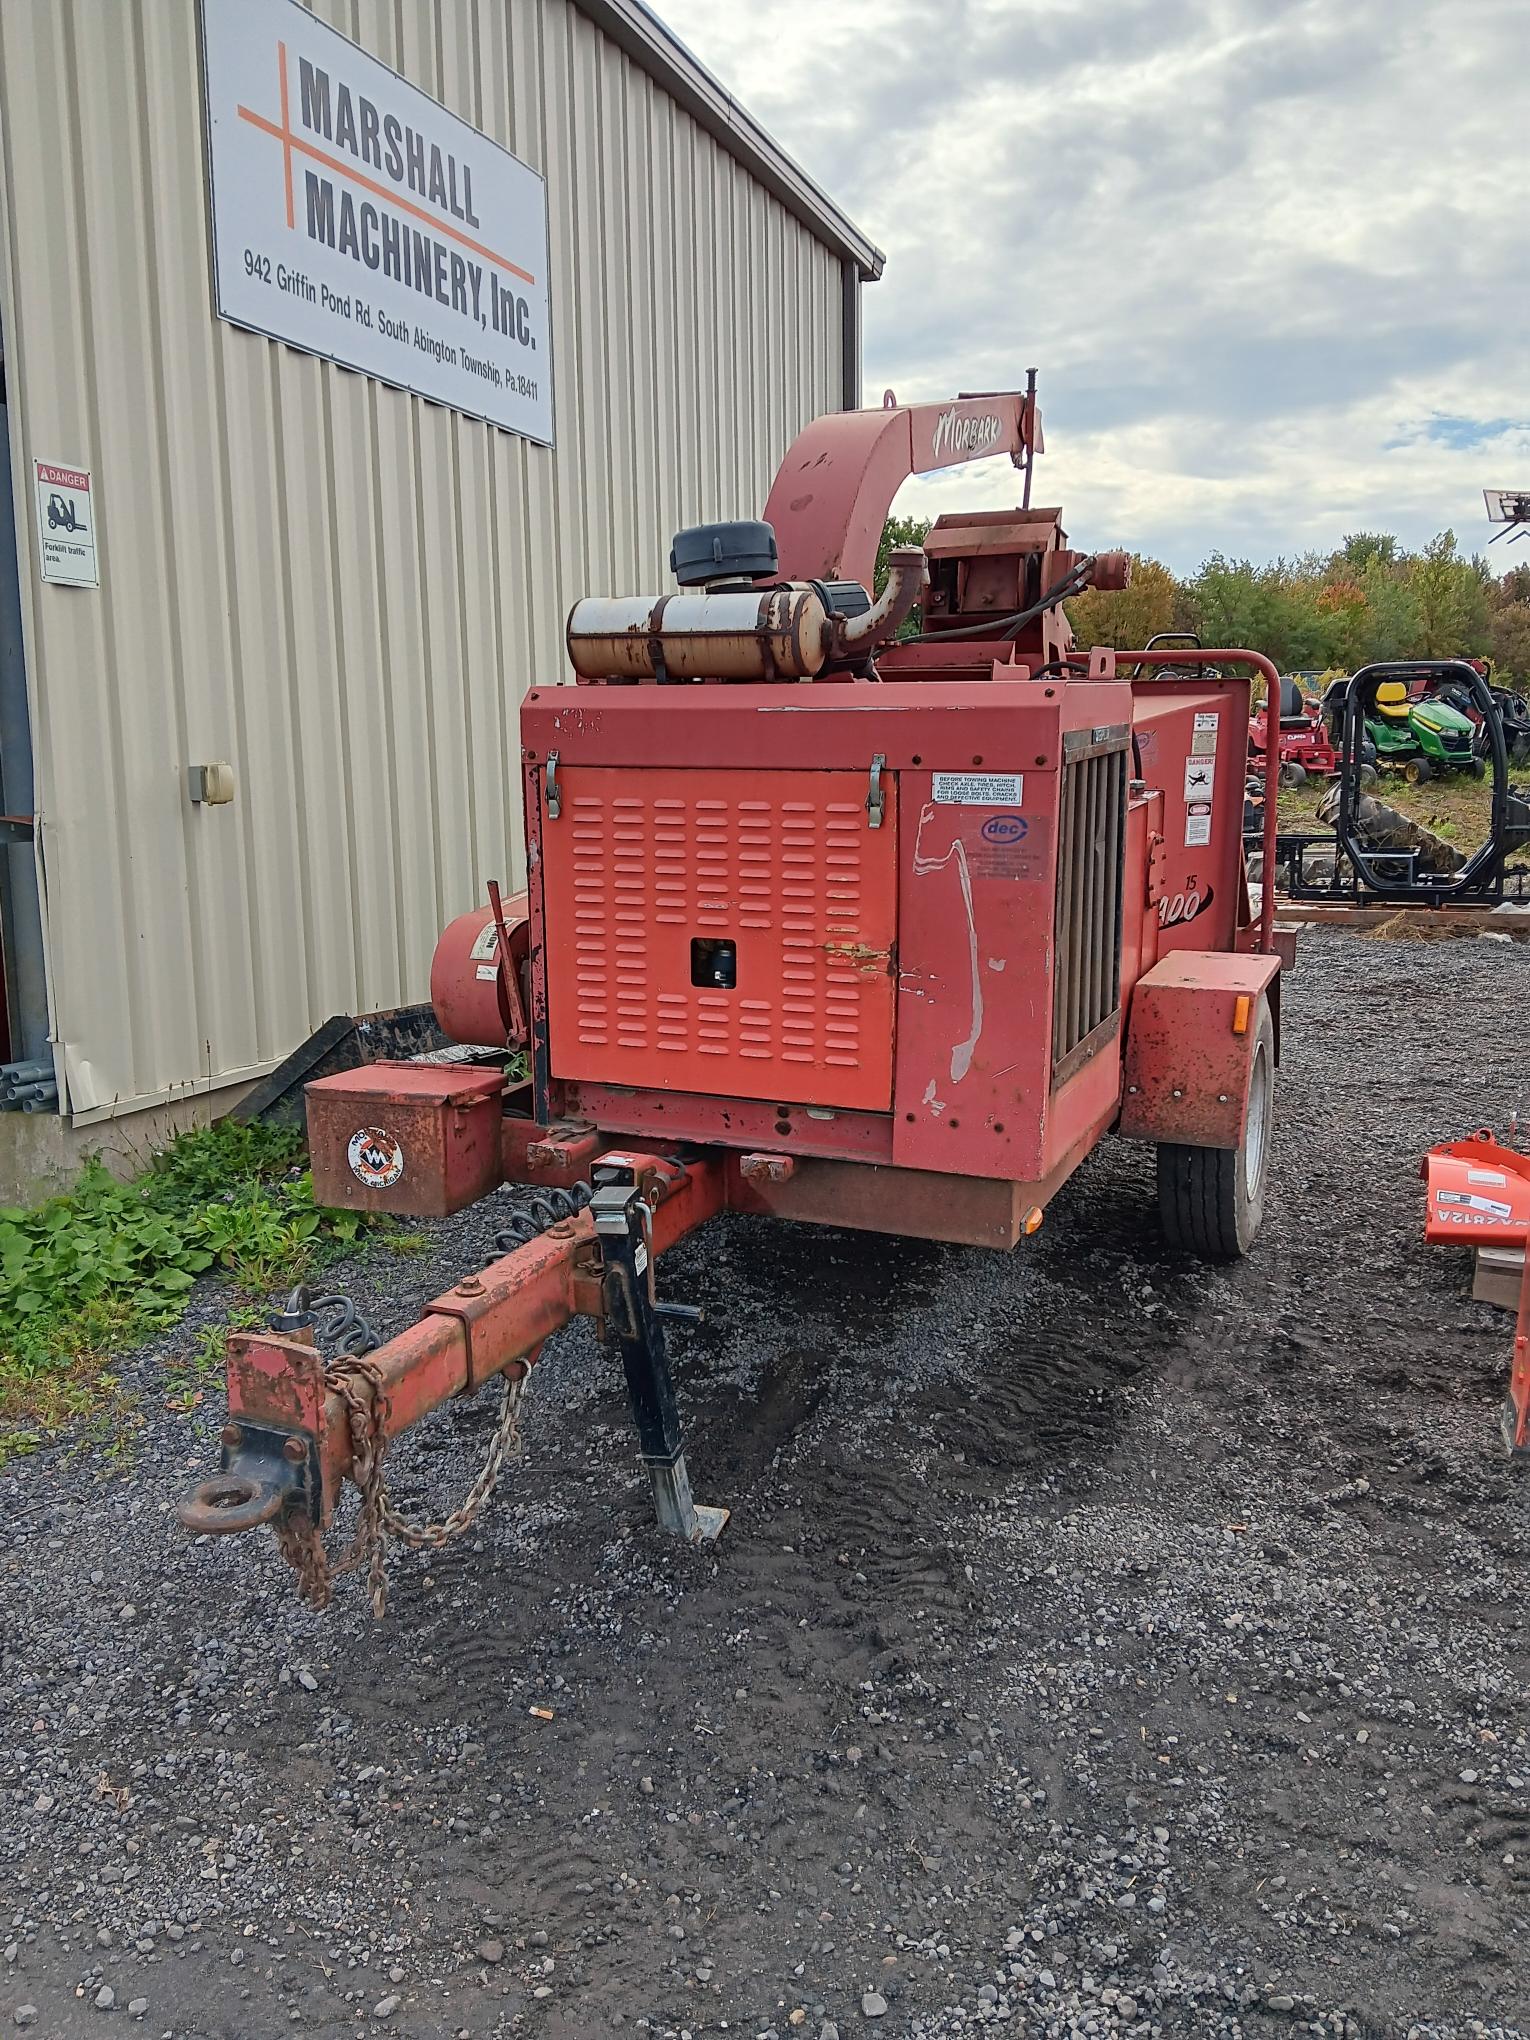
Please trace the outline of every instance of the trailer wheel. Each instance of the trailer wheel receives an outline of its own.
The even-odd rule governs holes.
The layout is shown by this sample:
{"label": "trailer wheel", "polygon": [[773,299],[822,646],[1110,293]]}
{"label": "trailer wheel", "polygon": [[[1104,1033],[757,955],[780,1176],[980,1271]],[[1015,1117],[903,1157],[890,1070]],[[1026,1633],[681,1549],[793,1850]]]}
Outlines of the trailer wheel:
{"label": "trailer wheel", "polygon": [[1157,1186],[1161,1221],[1168,1244],[1203,1259],[1219,1261],[1238,1259],[1249,1252],[1261,1224],[1273,1120],[1274,1088],[1274,1030],[1267,1002],[1261,999],[1250,1068],[1245,1131],[1237,1149],[1163,1143],[1157,1146]]}

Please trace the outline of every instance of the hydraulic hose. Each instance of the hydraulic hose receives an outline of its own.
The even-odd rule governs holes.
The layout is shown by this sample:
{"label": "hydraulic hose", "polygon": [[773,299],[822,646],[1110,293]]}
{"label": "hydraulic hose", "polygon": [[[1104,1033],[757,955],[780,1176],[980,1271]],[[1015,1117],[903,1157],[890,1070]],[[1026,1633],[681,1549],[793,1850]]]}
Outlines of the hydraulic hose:
{"label": "hydraulic hose", "polygon": [[501,1253],[509,1253],[519,1246],[527,1244],[556,1223],[574,1217],[588,1206],[593,1195],[592,1186],[582,1178],[567,1189],[559,1187],[533,1191],[494,1234],[494,1243]]}
{"label": "hydraulic hose", "polygon": [[926,632],[919,641],[945,643],[978,639],[1011,640],[1036,617],[1088,587],[1098,556],[1094,555],[1080,562],[1043,598],[1023,610],[1004,616],[987,619],[978,624],[948,631]]}

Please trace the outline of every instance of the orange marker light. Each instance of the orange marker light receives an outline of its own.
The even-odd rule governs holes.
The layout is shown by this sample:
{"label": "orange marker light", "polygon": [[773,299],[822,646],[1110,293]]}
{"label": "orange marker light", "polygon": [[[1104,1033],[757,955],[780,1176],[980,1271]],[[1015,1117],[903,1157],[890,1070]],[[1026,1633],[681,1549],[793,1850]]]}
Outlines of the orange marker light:
{"label": "orange marker light", "polygon": [[1022,1231],[1025,1236],[1029,1237],[1039,1230],[1043,1222],[1044,1213],[1041,1207],[1033,1206],[1026,1213],[1022,1221]]}
{"label": "orange marker light", "polygon": [[1235,1035],[1244,1035],[1248,1030],[1252,1002],[1250,994],[1242,994],[1237,996],[1235,1003],[1232,1030]]}

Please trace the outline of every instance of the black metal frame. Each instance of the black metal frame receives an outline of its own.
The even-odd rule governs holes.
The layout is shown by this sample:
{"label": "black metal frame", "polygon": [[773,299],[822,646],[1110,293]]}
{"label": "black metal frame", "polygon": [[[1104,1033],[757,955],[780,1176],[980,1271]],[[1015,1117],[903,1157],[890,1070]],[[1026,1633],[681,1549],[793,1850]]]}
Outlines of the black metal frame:
{"label": "black metal frame", "polygon": [[[1364,667],[1351,677],[1345,696],[1339,747],[1339,813],[1330,836],[1300,833],[1277,836],[1277,862],[1288,866],[1287,896],[1297,900],[1318,901],[1340,899],[1438,907],[1459,900],[1496,905],[1512,895],[1506,877],[1509,765],[1501,715],[1487,682],[1467,660],[1381,662]],[[1482,715],[1492,760],[1493,788],[1488,838],[1457,872],[1447,875],[1418,872],[1416,850],[1377,850],[1363,843],[1355,824],[1365,727],[1362,684],[1390,677],[1417,678],[1421,672],[1450,679],[1466,686]],[[1331,843],[1335,853],[1335,873],[1326,885],[1306,879],[1304,865],[1307,850]],[[1349,879],[1341,883],[1340,863],[1348,862]]]}

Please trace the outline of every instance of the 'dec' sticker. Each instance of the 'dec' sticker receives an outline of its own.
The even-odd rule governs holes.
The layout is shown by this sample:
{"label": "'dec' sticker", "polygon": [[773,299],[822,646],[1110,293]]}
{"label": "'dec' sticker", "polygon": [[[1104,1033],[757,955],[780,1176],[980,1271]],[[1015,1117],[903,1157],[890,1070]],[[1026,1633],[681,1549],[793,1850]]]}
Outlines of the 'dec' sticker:
{"label": "'dec' sticker", "polygon": [[1012,813],[1001,813],[993,816],[983,823],[980,833],[983,843],[999,847],[1008,847],[1023,842],[1028,832],[1028,823],[1023,815]]}
{"label": "'dec' sticker", "polygon": [[347,1158],[352,1172],[363,1186],[376,1190],[387,1188],[398,1181],[404,1170],[404,1153],[399,1141],[382,1127],[359,1128],[348,1143]]}

